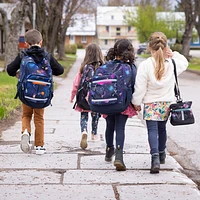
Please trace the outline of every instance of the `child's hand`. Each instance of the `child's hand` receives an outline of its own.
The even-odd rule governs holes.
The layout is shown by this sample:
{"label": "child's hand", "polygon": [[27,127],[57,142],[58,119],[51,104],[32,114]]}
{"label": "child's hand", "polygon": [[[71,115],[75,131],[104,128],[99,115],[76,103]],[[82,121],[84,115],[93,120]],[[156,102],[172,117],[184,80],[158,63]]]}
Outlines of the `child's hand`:
{"label": "child's hand", "polygon": [[139,105],[134,105],[135,110],[137,111],[141,111],[141,106]]}
{"label": "child's hand", "polygon": [[167,47],[165,51],[165,59],[170,58],[173,56],[172,50],[168,47]]}
{"label": "child's hand", "polygon": [[70,100],[70,103],[73,103],[73,100]]}
{"label": "child's hand", "polygon": [[16,78],[19,78],[19,74],[20,75],[18,70],[16,73]]}

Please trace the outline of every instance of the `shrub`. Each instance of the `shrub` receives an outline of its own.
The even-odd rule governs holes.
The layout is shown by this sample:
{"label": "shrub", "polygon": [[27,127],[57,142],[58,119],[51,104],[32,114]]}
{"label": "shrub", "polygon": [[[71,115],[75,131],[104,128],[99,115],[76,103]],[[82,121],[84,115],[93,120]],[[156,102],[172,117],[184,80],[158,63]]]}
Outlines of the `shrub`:
{"label": "shrub", "polygon": [[177,52],[181,53],[182,48],[182,44],[175,44],[171,46],[172,51],[177,51]]}
{"label": "shrub", "polygon": [[73,45],[66,45],[65,48],[65,54],[76,54],[77,50],[77,48],[76,44],[71,44]]}

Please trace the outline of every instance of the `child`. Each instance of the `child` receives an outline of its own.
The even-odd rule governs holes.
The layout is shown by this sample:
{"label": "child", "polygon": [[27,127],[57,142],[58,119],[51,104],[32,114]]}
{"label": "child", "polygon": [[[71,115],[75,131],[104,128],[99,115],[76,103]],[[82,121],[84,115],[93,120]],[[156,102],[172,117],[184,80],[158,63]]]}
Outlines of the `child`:
{"label": "child", "polygon": [[[126,167],[123,160],[123,152],[125,136],[125,125],[128,118],[133,116],[137,114],[130,101],[129,105],[123,112],[111,115],[103,115],[106,119],[106,133],[105,131],[106,139],[106,152],[105,161],[112,161],[112,157],[115,152],[115,156],[114,167],[115,165],[117,171],[125,171]],[[120,39],[115,43],[114,48],[109,49],[108,53],[107,54],[106,59],[113,63],[113,67],[118,66],[118,64],[122,63],[126,63],[130,65],[130,70],[131,68],[132,73],[129,73],[130,78],[131,82],[130,83],[132,89],[132,93],[134,90],[134,86],[136,73],[136,69],[134,65],[134,49],[131,43],[128,39]],[[114,130],[116,133],[116,150],[114,150],[114,146],[113,142],[114,138]]]}
{"label": "child", "polygon": [[[73,89],[72,87],[70,102],[72,103],[75,96],[76,96],[79,85],[80,84],[81,76],[85,75],[86,76],[86,80],[89,81],[92,77],[94,74],[95,69],[97,68],[104,63],[104,60],[103,55],[100,48],[97,44],[93,43],[91,43],[86,47],[85,56],[80,68],[74,80],[73,85]],[[92,113],[91,114],[92,120],[92,128],[91,139],[94,141],[98,139],[97,130],[98,122],[100,117],[99,113],[92,112],[89,110],[85,110],[76,105],[75,110],[79,111],[81,113],[80,120],[81,131],[82,135],[81,139],[80,146],[83,150],[87,148],[87,142],[88,132],[87,128],[88,122],[88,111]]]}
{"label": "child", "polygon": [[148,134],[148,139],[150,147],[151,161],[151,166],[150,173],[159,173],[160,165],[165,163],[166,154],[165,152],[167,136],[166,133],[166,125],[169,114],[169,107],[175,96],[174,91],[175,80],[174,71],[174,67],[171,58],[173,58],[176,64],[176,69],[178,75],[186,69],[188,65],[188,61],[184,56],[177,52],[172,52],[167,43],[167,39],[164,33],[160,32],[155,32],[150,36],[149,43],[149,49],[151,53],[151,57],[144,61],[140,63],[137,74],[136,79],[135,87],[135,91],[133,95],[132,102],[136,110],[139,111],[141,110],[140,104],[144,102],[144,112],[143,117],[146,121]]}
{"label": "child", "polygon": [[[35,133],[35,140],[36,154],[40,155],[45,153],[44,140],[44,108],[32,108],[22,103],[22,129],[21,142],[20,146],[22,151],[26,153],[30,151],[30,145],[31,127],[31,123],[32,115],[34,115]],[[28,49],[24,50],[27,55],[32,57],[36,63],[37,63],[41,62],[44,57],[45,53],[45,52],[43,48],[41,48],[42,44],[42,37],[41,33],[37,30],[35,29],[31,29],[25,33],[25,41],[28,46]],[[15,76],[18,78],[19,74],[18,70],[20,69],[20,65],[22,59],[20,54],[18,54],[14,61],[7,66],[7,73],[11,76]],[[59,75],[63,74],[64,70],[64,69],[56,60],[51,54],[47,54],[49,55],[49,60],[53,75]]]}

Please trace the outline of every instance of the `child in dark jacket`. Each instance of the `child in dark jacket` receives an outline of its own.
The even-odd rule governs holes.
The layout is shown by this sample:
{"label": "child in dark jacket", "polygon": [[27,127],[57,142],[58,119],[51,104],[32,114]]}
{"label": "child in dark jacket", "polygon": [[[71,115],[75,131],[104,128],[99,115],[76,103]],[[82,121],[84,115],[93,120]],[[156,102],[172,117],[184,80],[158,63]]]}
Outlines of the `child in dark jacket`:
{"label": "child in dark jacket", "polygon": [[[34,115],[35,133],[35,140],[36,154],[40,155],[45,153],[46,149],[44,147],[44,108],[32,108],[22,103],[22,129],[21,142],[20,146],[22,151],[26,153],[30,152],[30,145],[31,127],[31,123],[32,115]],[[25,33],[25,42],[27,43],[28,47],[29,48],[25,50],[26,55],[32,57],[35,62],[38,63],[42,61],[46,54],[45,49],[41,48],[42,44],[42,36],[40,32],[35,29],[31,29]],[[21,53],[15,58],[15,60],[14,61],[10,63],[7,67],[7,72],[10,76],[14,76],[19,77],[19,71],[22,58]],[[64,69],[51,54],[47,54],[49,55],[49,62],[52,70],[52,74],[55,75],[59,75],[63,74],[64,70]]]}

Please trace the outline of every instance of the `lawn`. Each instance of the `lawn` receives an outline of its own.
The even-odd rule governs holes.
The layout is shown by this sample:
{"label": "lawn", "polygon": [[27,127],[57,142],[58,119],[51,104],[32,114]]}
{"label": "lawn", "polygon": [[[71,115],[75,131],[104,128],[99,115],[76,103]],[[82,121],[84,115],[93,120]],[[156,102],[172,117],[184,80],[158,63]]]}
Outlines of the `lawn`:
{"label": "lawn", "polygon": [[[13,77],[11,77],[5,72],[0,72],[0,120],[8,118],[11,113],[16,109],[20,107],[21,103],[20,103],[19,99],[14,99],[14,98],[16,94],[16,90],[17,78]],[[76,56],[74,55],[67,55],[67,59],[66,60],[58,61],[64,68],[64,74],[61,76],[65,78],[69,70],[75,61],[76,60]],[[0,61],[0,67],[3,67],[4,64],[3,61]]]}

